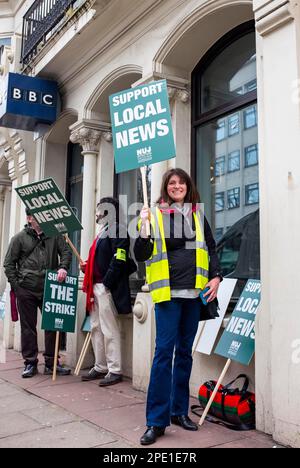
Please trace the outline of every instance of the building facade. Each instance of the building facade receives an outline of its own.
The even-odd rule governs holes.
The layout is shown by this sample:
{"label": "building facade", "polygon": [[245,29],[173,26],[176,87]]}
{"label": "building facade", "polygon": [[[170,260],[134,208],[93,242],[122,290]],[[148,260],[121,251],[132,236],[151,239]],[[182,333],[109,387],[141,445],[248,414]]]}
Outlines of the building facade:
{"label": "building facade", "polygon": [[[150,203],[156,203],[162,175],[169,167],[181,167],[191,174],[198,186],[207,216],[218,240],[243,217],[259,210],[260,272],[262,283],[262,300],[256,324],[256,357],[248,368],[233,363],[228,375],[235,377],[241,370],[249,375],[257,398],[257,428],[273,436],[280,443],[300,448],[300,330],[300,293],[298,288],[300,251],[297,244],[300,219],[298,204],[300,197],[300,164],[298,156],[300,145],[300,53],[300,5],[294,0],[113,0],[12,0],[0,2],[1,81],[9,71],[57,80],[63,105],[59,118],[51,127],[39,126],[34,133],[0,127],[0,259],[2,263],[9,240],[24,224],[25,214],[14,189],[18,186],[48,177],[54,178],[81,220],[84,230],[71,238],[85,259],[96,232],[94,212],[97,202],[102,196],[127,195],[127,206],[142,199],[139,172],[133,171],[115,176],[108,96],[136,85],[163,78],[167,80],[176,146],[176,158],[153,166],[148,173]],[[143,267],[132,281],[135,304],[133,317],[121,317],[125,374],[132,377],[135,387],[146,391],[154,348],[153,305],[145,286],[142,291]],[[217,355],[205,356],[196,352],[190,389],[195,396],[202,381],[218,378],[226,361]],[[77,332],[67,337],[66,358],[69,364],[75,364],[84,339],[81,327],[84,316],[84,295],[80,293]],[[5,345],[19,350],[19,326],[10,324],[8,304],[3,326]],[[241,242],[233,242],[224,253],[229,272],[235,269]],[[0,295],[8,288],[2,268],[0,274]],[[71,268],[75,274],[78,269],[75,259]]]}

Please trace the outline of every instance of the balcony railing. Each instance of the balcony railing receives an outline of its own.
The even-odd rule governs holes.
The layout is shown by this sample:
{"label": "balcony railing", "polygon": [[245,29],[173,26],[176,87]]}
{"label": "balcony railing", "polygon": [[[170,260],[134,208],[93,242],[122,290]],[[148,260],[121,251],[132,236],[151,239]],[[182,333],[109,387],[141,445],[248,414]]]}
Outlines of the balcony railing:
{"label": "balcony railing", "polygon": [[25,65],[36,55],[40,46],[46,43],[54,32],[68,20],[67,11],[72,7],[76,8],[79,4],[80,7],[86,1],[80,0],[36,0],[26,13],[23,18],[22,49],[21,58],[21,62]]}

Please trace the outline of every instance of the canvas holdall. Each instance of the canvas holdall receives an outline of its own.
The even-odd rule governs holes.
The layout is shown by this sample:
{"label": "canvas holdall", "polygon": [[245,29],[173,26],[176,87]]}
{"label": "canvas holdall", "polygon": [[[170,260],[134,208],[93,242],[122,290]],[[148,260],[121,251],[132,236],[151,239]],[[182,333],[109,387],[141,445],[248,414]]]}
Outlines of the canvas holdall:
{"label": "canvas holdall", "polygon": [[[251,430],[255,429],[255,394],[248,391],[249,383],[249,378],[245,375],[241,373],[236,379],[224,386],[221,385],[218,390],[208,414],[217,418],[217,420],[213,419],[208,416],[207,420],[214,423],[224,425],[229,428],[235,430]],[[200,386],[198,397],[200,405],[193,405],[191,409],[194,414],[201,416],[199,412],[200,408],[204,410],[215,388],[217,381],[209,381]],[[238,379],[243,379],[244,381],[242,388],[232,386]]]}

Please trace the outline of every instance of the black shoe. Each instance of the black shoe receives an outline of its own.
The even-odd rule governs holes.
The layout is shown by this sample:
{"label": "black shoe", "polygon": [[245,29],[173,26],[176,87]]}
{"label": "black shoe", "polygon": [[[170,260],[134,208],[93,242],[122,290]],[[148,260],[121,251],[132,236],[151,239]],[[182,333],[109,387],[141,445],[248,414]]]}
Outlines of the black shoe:
{"label": "black shoe", "polygon": [[25,378],[31,378],[37,374],[38,374],[38,369],[36,364],[26,364],[24,369],[22,373],[22,377]]}
{"label": "black shoe", "polygon": [[123,379],[122,375],[120,374],[108,373],[104,378],[100,380],[99,385],[100,387],[105,386],[113,385],[118,383],[122,381]]}
{"label": "black shoe", "polygon": [[81,379],[83,381],[90,381],[95,380],[104,379],[107,374],[108,373],[103,373],[96,371],[93,367],[89,372],[88,374],[82,376]]}
{"label": "black shoe", "polygon": [[[56,372],[56,374],[62,376],[66,376],[71,374],[71,369],[65,368],[59,365],[57,365]],[[45,366],[44,371],[44,375],[53,375],[53,367],[51,367]]]}
{"label": "black shoe", "polygon": [[195,431],[199,430],[198,429],[198,425],[191,420],[188,415],[183,415],[181,416],[171,416],[171,420],[172,424],[174,424],[180,426],[186,430]]}
{"label": "black shoe", "polygon": [[164,435],[165,431],[165,427],[164,427],[150,426],[152,427],[148,427],[146,431],[142,437],[141,436],[140,443],[142,445],[150,445],[156,442],[157,438]]}

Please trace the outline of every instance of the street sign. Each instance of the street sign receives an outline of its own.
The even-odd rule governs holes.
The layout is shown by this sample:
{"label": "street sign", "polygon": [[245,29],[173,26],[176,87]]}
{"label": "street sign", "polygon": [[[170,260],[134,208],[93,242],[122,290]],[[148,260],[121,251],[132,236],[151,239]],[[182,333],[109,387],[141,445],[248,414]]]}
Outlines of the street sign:
{"label": "street sign", "polygon": [[78,277],[72,276],[67,276],[66,281],[60,284],[57,280],[57,272],[48,270],[46,274],[45,282],[43,306],[42,311],[42,329],[49,331],[54,331],[74,333],[75,329],[78,288]]}
{"label": "street sign", "polygon": [[120,173],[159,162],[176,157],[176,153],[174,141],[166,80],[161,80],[120,92],[109,97],[112,127],[116,173]]}
{"label": "street sign", "polygon": [[221,338],[216,348],[215,353],[245,365],[249,365],[254,354],[255,348],[255,320],[261,297],[261,281],[249,279],[234,310],[228,325]]}
{"label": "street sign", "polygon": [[54,237],[60,234],[71,233],[71,232],[83,229],[80,222],[53,179],[49,178],[44,180],[16,188],[17,193],[36,220],[47,237]]}
{"label": "street sign", "polygon": [[50,125],[56,121],[59,113],[59,103],[58,83],[54,81],[48,80],[38,77],[32,77],[25,75],[13,73],[9,73],[2,81],[2,85],[0,91],[0,126],[10,128],[30,131],[34,131],[38,124],[48,124]]}

